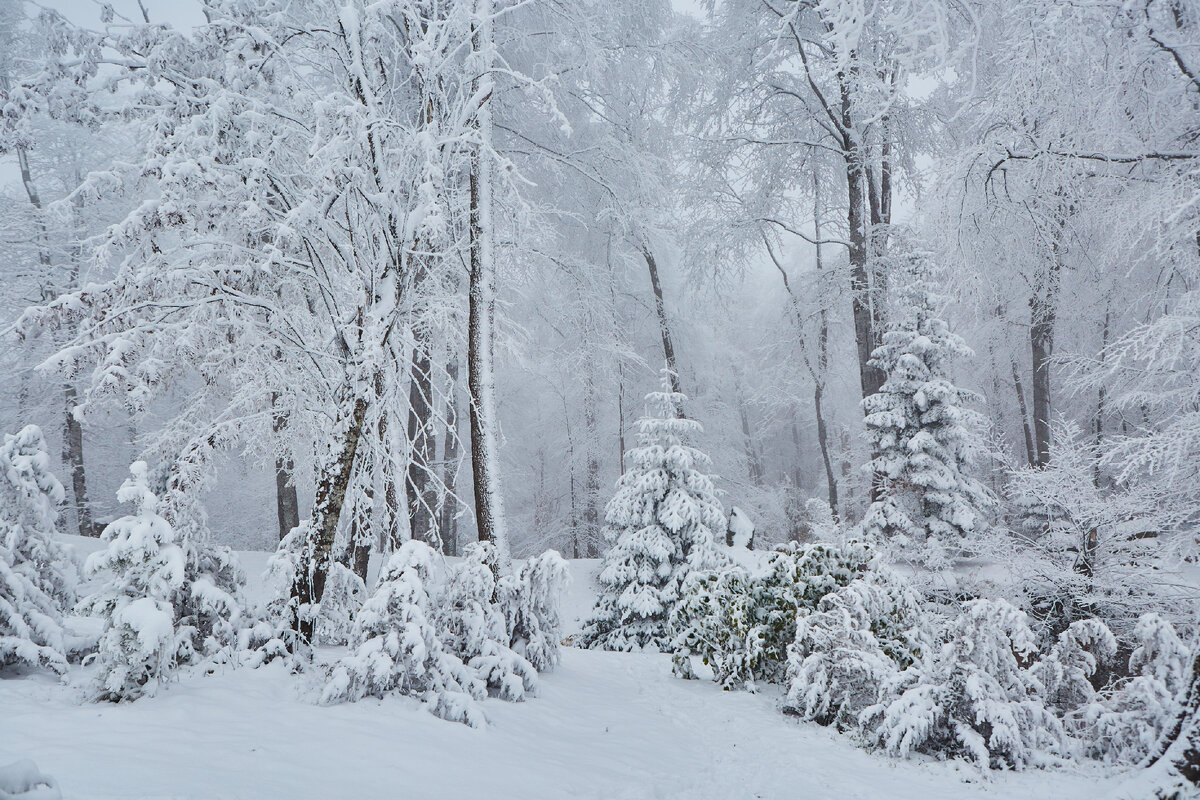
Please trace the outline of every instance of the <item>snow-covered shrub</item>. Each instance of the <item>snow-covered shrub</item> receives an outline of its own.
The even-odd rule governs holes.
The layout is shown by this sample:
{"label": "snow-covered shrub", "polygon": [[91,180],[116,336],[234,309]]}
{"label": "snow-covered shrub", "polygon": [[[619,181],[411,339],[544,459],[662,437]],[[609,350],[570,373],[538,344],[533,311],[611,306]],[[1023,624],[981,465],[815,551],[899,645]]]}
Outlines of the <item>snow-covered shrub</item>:
{"label": "snow-covered shrub", "polygon": [[789,646],[794,641],[798,616],[811,612],[826,594],[850,583],[869,569],[874,555],[863,543],[854,542],[845,544],[781,545],[760,568],[733,565],[692,573],[685,582],[682,597],[672,615],[676,674],[691,678],[690,656],[697,656],[713,669],[715,678],[725,688],[745,687],[753,689],[758,680],[777,682],[783,680]]}
{"label": "snow-covered shrub", "polygon": [[1046,702],[1061,714],[1069,713],[1091,702],[1096,695],[1092,680],[1098,669],[1117,654],[1117,640],[1104,623],[1095,619],[1074,621],[1059,637],[1048,653],[1033,665],[1032,674],[1040,682],[1042,695]]}
{"label": "snow-covered shrub", "polygon": [[1112,763],[1135,764],[1151,752],[1167,727],[1175,720],[1191,667],[1191,654],[1171,624],[1158,615],[1151,613],[1141,616],[1134,630],[1135,646],[1129,660],[1130,677],[1120,681],[1087,707],[1083,714],[1082,736],[1089,756]]}
{"label": "snow-covered shrub", "polygon": [[436,624],[447,650],[467,665],[490,690],[503,699],[519,702],[536,689],[538,675],[534,666],[510,647],[511,639],[503,607],[498,602],[498,588],[495,574],[497,562],[495,546],[489,542],[477,542],[466,546],[463,560],[451,573],[445,589],[438,597]]}
{"label": "snow-covered shrub", "polygon": [[1011,502],[1009,517],[1012,533],[989,543],[990,555],[1009,567],[1014,591],[1024,596],[1031,614],[1054,636],[1075,621],[1095,617],[1101,619],[1122,640],[1129,639],[1140,615],[1148,608],[1155,608],[1175,620],[1187,619],[1194,613],[1189,605],[1163,594],[1160,569],[1170,566],[1169,549],[1157,534],[1163,529],[1162,499],[1147,487],[1097,487],[1095,477],[1099,454],[1092,438],[1070,422],[1054,426],[1049,464],[1039,468],[1022,467],[1009,471],[1006,493]]}
{"label": "snow-covered shrub", "polygon": [[823,725],[836,724],[840,729],[857,725],[860,713],[878,701],[881,688],[901,670],[911,665],[919,653],[918,635],[921,611],[917,596],[892,572],[878,571],[827,594],[820,602],[814,613],[800,616],[796,628],[795,641],[788,649],[788,692],[783,705],[784,710]]}
{"label": "snow-covered shrub", "polygon": [[1045,763],[1047,754],[1063,745],[1064,733],[1060,720],[1046,707],[1038,695],[1039,684],[1021,663],[1035,651],[1035,638],[1023,613],[1005,601],[978,600],[967,602],[940,639],[925,646],[914,663],[888,681],[882,690],[880,702],[863,711],[862,720],[868,736],[888,752],[902,756],[915,752],[966,756],[985,769],[991,766],[1023,767]]}
{"label": "snow-covered shrub", "polygon": [[950,380],[950,364],[955,357],[971,357],[972,351],[938,314],[938,299],[922,254],[899,254],[893,272],[896,289],[895,312],[880,346],[872,353],[872,364],[888,376],[879,392],[863,400],[867,438],[874,453],[868,468],[882,479],[880,500],[872,504],[862,528],[870,538],[891,543],[907,556],[933,567],[945,567],[949,556],[962,549],[965,540],[984,527],[985,511],[994,503],[989,493],[971,474],[976,453],[982,448],[979,433],[984,427],[983,417],[968,406],[980,400],[976,394],[956,386]]}
{"label": "snow-covered shrub", "polygon": [[108,525],[100,535],[108,548],[90,555],[84,569],[90,578],[108,570],[112,577],[100,589],[80,602],[79,610],[106,618],[99,648],[100,671],[98,698],[113,701],[133,699],[152,691],[169,676],[182,655],[191,655],[191,629],[179,629],[171,597],[185,587],[185,557],[168,522],[156,513],[157,497],[146,487],[147,464],[139,461],[130,466],[131,477],[118,490],[118,500],[135,505],[135,514],[121,518]]}
{"label": "snow-covered shrub", "polygon": [[616,492],[606,506],[605,538],[611,543],[598,576],[601,594],[583,635],[583,646],[610,650],[669,649],[672,638],[669,616],[680,595],[681,587],[689,572],[716,567],[722,560],[714,545],[714,536],[724,534],[726,521],[711,478],[697,469],[710,461],[703,453],[685,442],[700,430],[699,423],[679,416],[684,396],[667,391],[648,394],[647,401],[661,410],[658,417],[646,417],[638,421],[639,446],[627,453],[628,469],[617,482]]}
{"label": "snow-covered shrub", "polygon": [[183,585],[171,596],[179,628],[188,634],[191,655],[181,651],[181,660],[191,662],[196,655],[212,656],[235,645],[239,628],[244,624],[245,604],[241,589],[245,582],[245,576],[231,548],[185,539],[179,544],[183,551],[185,568]]}
{"label": "snow-covered shrub", "polygon": [[429,585],[438,555],[424,542],[410,541],[404,543],[389,559],[373,592],[356,615],[351,640],[352,651],[336,664],[322,694],[322,702],[354,701],[367,696],[381,697],[393,693],[412,696],[422,701],[439,717],[476,726],[485,722],[477,701],[486,697],[486,686],[466,664],[444,646],[434,623],[435,608]]}
{"label": "snow-covered shrub", "polygon": [[364,582],[354,571],[338,561],[333,561],[329,567],[325,585],[320,601],[320,610],[317,616],[316,637],[320,643],[328,645],[342,645],[348,642],[354,617],[366,597],[366,588]]}
{"label": "snow-covered shrub", "polygon": [[73,604],[77,574],[74,562],[53,538],[58,505],[64,498],[63,486],[49,470],[49,458],[41,431],[35,426],[27,426],[16,435],[6,435],[0,450],[0,619],[0,667],[17,663],[46,667],[60,673],[66,670],[66,650],[61,622],[62,610]]}
{"label": "snow-covered shrub", "polygon": [[[309,521],[305,520],[289,532],[280,542],[275,552],[268,558],[267,567],[262,577],[269,590],[269,599],[265,609],[259,610],[260,618],[238,632],[239,659],[242,664],[254,668],[281,658],[285,659],[298,650],[307,650],[307,646],[295,634],[294,626],[297,610],[292,589],[300,563],[301,549],[308,536]],[[305,660],[299,658],[292,663],[294,668],[302,668]]]}
{"label": "snow-covered shrub", "polygon": [[514,576],[501,578],[497,586],[498,601],[502,606],[507,623],[511,648],[530,662],[540,672],[558,664],[562,634],[560,610],[561,602],[570,581],[569,566],[557,551],[549,550],[527,561]]}

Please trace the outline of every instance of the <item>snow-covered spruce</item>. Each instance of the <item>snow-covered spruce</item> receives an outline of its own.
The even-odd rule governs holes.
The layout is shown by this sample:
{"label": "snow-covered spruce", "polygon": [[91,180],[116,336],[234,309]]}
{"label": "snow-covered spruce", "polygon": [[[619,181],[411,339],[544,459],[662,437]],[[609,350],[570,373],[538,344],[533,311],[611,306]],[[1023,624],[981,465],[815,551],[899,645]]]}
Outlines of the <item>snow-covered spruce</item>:
{"label": "snow-covered spruce", "polygon": [[191,629],[179,628],[172,597],[185,587],[185,556],[169,523],[156,513],[157,499],[147,486],[147,465],[140,460],[129,467],[131,475],[117,492],[119,501],[134,504],[137,512],[110,523],[100,535],[108,548],[92,554],[84,565],[87,576],[95,577],[107,571],[111,576],[101,588],[80,602],[79,609],[106,619],[98,655],[100,670],[97,689],[98,699],[114,701],[130,700],[155,691],[181,660],[192,652]]}
{"label": "snow-covered spruce", "polygon": [[627,472],[618,480],[615,493],[606,506],[605,538],[611,543],[598,577],[602,592],[581,640],[586,647],[614,650],[669,649],[673,637],[669,616],[680,595],[681,585],[690,572],[712,568],[724,561],[714,546],[714,536],[726,530],[726,519],[711,478],[697,469],[709,463],[708,457],[686,441],[702,429],[698,422],[680,417],[685,396],[668,391],[647,394],[646,400],[660,415],[643,417],[638,423],[639,446],[626,453]]}
{"label": "snow-covered spruce", "polygon": [[938,300],[922,254],[897,256],[894,281],[898,287],[894,316],[880,346],[874,351],[872,363],[888,376],[880,391],[864,400],[866,434],[874,455],[868,467],[882,482],[880,499],[872,504],[862,525],[868,535],[894,543],[905,555],[933,567],[945,566],[949,557],[962,549],[964,540],[983,527],[983,513],[993,502],[987,490],[970,474],[983,423],[981,415],[967,407],[979,399],[976,394],[953,385],[948,375],[954,357],[969,357],[974,354],[938,315]]}
{"label": "snow-covered spruce", "polygon": [[1064,747],[1064,731],[1060,720],[1041,702],[1038,681],[1019,662],[1035,651],[1035,638],[1023,613],[1004,600],[975,600],[964,604],[962,612],[952,619],[944,633],[932,635],[913,664],[889,680],[882,689],[880,701],[861,713],[866,735],[890,753],[902,756],[917,752],[966,756],[984,769],[991,767],[1019,768],[1047,763],[1049,754]]}
{"label": "snow-covered spruce", "polygon": [[186,477],[196,470],[195,465],[185,460],[164,463],[150,474],[147,483],[157,499],[157,513],[167,520],[184,555],[185,570],[183,583],[173,594],[171,600],[179,627],[190,634],[189,649],[180,652],[182,662],[195,661],[199,656],[224,657],[236,643],[238,630],[244,623],[246,604],[242,592],[246,576],[231,548],[213,544],[211,531],[207,527],[207,514],[200,499],[205,482],[189,483]]}
{"label": "snow-covered spruce", "polygon": [[67,668],[66,649],[61,621],[62,610],[73,605],[77,574],[74,563],[53,537],[57,515],[56,506],[63,501],[64,489],[49,468],[49,458],[42,433],[37,426],[27,426],[15,435],[6,435],[0,450],[0,668],[17,663],[43,667],[62,673]]}
{"label": "snow-covered spruce", "polygon": [[900,671],[911,665],[919,652],[920,605],[918,597],[891,571],[875,571],[828,594],[819,602],[815,613],[799,616],[794,642],[788,649],[788,687],[782,710],[823,725],[835,724],[839,729],[856,727],[862,711],[877,702],[881,688]]}
{"label": "snow-covered spruce", "polygon": [[755,689],[758,681],[779,682],[784,678],[788,649],[796,635],[797,619],[815,609],[822,597],[863,575],[872,566],[873,552],[859,541],[845,544],[781,545],[759,568],[730,564],[715,569],[694,571],[684,582],[681,596],[671,615],[675,674],[692,678],[691,657],[696,656],[713,669],[715,679],[726,689],[739,688]]}
{"label": "snow-covered spruce", "polygon": [[434,715],[474,726],[482,725],[485,719],[478,702],[487,696],[487,686],[463,661],[444,646],[435,625],[435,609],[430,587],[438,555],[424,542],[407,541],[390,557],[373,592],[356,616],[351,639],[352,652],[338,661],[322,693],[322,703],[354,701],[367,696],[381,697],[392,693],[412,696],[426,704]]}

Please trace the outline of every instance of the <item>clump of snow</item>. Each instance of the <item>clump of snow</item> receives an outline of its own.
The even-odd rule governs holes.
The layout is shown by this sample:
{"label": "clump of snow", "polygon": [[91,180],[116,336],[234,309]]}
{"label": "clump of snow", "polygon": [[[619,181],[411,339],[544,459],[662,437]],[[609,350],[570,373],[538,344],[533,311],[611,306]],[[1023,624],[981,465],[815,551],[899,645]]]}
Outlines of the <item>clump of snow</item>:
{"label": "clump of snow", "polygon": [[55,780],[41,772],[32,760],[24,759],[0,767],[0,800],[61,800],[62,795]]}

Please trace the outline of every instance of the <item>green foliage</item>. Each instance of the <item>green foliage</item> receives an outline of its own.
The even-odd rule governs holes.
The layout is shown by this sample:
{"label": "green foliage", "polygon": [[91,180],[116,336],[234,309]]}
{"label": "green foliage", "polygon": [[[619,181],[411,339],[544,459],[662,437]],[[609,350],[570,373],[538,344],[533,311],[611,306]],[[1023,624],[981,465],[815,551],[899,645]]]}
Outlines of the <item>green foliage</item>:
{"label": "green foliage", "polygon": [[869,570],[875,556],[866,544],[855,542],[844,544],[782,545],[758,569],[739,565],[694,572],[684,584],[681,598],[672,615],[676,674],[693,678],[690,656],[697,656],[714,671],[714,679],[727,689],[744,687],[753,690],[757,681],[780,682],[784,678],[788,647],[795,638],[797,619],[812,612],[824,596],[849,583]]}

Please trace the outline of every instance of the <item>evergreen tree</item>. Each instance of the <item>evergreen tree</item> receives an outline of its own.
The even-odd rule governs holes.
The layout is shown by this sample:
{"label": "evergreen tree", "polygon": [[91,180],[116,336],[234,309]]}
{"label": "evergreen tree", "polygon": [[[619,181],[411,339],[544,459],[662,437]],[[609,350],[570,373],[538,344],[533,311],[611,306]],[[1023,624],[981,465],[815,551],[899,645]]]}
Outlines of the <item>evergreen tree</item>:
{"label": "evergreen tree", "polygon": [[946,551],[960,550],[963,540],[982,528],[982,512],[993,503],[988,492],[970,473],[983,417],[967,406],[980,399],[975,393],[955,386],[948,376],[951,363],[955,356],[971,357],[972,351],[938,314],[938,297],[932,285],[926,263],[918,254],[905,257],[895,274],[898,281],[897,312],[881,346],[873,352],[873,363],[888,376],[880,391],[864,400],[866,434],[875,454],[868,467],[878,476],[880,492],[863,522],[866,532],[895,541],[902,549],[909,549],[932,567],[945,564]]}
{"label": "evergreen tree", "polygon": [[84,569],[90,578],[108,570],[112,578],[96,592],[80,602],[81,610],[105,617],[106,623],[99,647],[100,674],[98,698],[117,702],[136,698],[152,690],[168,676],[181,658],[191,654],[191,629],[180,629],[172,598],[185,584],[185,556],[169,523],[157,513],[157,498],[147,485],[147,464],[141,460],[130,466],[131,477],[118,490],[118,500],[135,504],[136,513],[116,520],[105,528],[100,538],[108,544],[107,549],[90,555]]}
{"label": "evergreen tree", "polygon": [[605,538],[611,543],[599,575],[601,594],[583,637],[586,647],[616,650],[667,649],[673,637],[669,615],[681,595],[681,585],[692,571],[713,568],[722,560],[714,546],[714,533],[726,530],[726,519],[710,477],[696,469],[710,462],[707,456],[685,442],[702,429],[697,422],[682,417],[683,395],[670,391],[666,376],[663,391],[647,395],[647,402],[659,410],[659,416],[648,416],[638,421],[639,446],[626,453],[627,472],[618,480],[615,494],[606,506]]}
{"label": "evergreen tree", "polygon": [[67,669],[61,611],[74,601],[75,582],[74,565],[64,549],[52,539],[57,516],[56,507],[64,498],[64,488],[49,469],[49,457],[41,430],[35,426],[27,426],[15,435],[6,435],[0,450],[0,667],[15,663],[46,667],[60,673]]}

